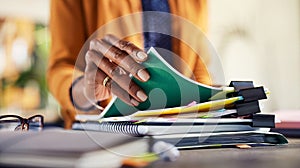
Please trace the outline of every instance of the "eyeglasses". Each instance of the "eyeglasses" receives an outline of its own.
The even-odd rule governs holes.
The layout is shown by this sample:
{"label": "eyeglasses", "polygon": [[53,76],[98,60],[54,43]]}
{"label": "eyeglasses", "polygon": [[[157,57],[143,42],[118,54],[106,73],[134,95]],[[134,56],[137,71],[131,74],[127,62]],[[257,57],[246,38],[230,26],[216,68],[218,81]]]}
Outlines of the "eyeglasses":
{"label": "eyeglasses", "polygon": [[21,131],[36,130],[38,131],[43,129],[44,125],[44,119],[42,115],[36,115],[32,116],[29,118],[23,118],[17,115],[1,115],[0,118],[0,130],[8,130]]}

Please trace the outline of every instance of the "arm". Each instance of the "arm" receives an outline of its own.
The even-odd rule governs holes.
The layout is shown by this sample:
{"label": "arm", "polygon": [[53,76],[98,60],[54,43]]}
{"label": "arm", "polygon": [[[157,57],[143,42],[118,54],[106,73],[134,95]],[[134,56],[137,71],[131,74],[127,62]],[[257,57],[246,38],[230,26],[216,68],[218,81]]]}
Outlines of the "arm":
{"label": "arm", "polygon": [[83,17],[81,12],[80,1],[66,0],[52,0],[51,3],[51,16],[50,20],[51,36],[51,48],[49,61],[47,74],[47,78],[48,86],[50,91],[60,104],[62,109],[62,114],[67,126],[74,118],[75,110],[70,99],[69,93],[69,89],[71,85],[73,79],[74,67],[78,54],[85,40],[85,31],[82,25],[83,21]]}
{"label": "arm", "polygon": [[[81,7],[80,1],[68,0],[53,0],[51,7],[51,16],[52,46],[48,74],[48,82],[50,90],[63,107],[64,119],[69,118],[74,119],[75,109],[72,103],[76,104],[76,107],[89,110],[96,102],[104,100],[110,97],[110,91],[120,98],[125,102],[131,105],[137,105],[141,102],[146,100],[147,96],[144,93],[135,83],[131,82],[129,75],[131,74],[142,81],[149,80],[149,74],[137,61],[141,62],[147,59],[147,55],[140,49],[131,43],[118,39],[112,35],[108,35],[101,39],[97,39],[91,40],[87,53],[83,52],[83,57],[78,56],[79,52],[87,38],[85,35],[85,25]],[[77,76],[73,77],[75,70],[75,63],[77,68],[77,58],[84,58],[78,61],[83,64],[78,68],[81,70],[81,79]]]}

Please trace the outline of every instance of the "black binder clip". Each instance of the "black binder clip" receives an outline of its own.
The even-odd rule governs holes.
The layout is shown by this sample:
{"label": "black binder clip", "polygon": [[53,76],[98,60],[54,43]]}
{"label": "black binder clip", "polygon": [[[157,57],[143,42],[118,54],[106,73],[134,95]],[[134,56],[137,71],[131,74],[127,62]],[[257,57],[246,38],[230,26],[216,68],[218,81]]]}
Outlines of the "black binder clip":
{"label": "black binder clip", "polygon": [[254,101],[252,102],[241,103],[237,103],[236,102],[235,107],[237,111],[237,116],[245,116],[258,113],[261,112],[258,101]]}
{"label": "black binder clip", "polygon": [[235,92],[237,92],[241,90],[242,89],[253,88],[254,86],[253,81],[231,81],[229,87],[234,87]]}
{"label": "black binder clip", "polygon": [[235,90],[236,91],[227,95],[229,97],[238,96],[242,96],[243,98],[243,100],[235,103],[235,107],[237,111],[237,115],[240,116],[244,116],[253,114],[261,112],[258,100],[265,99],[267,98],[265,91],[263,87],[254,87],[253,82],[251,81],[232,81],[229,86],[232,87],[234,87]]}
{"label": "black binder clip", "polygon": [[253,114],[252,117],[252,125],[250,126],[255,127],[262,127],[271,128],[275,128],[275,115],[267,114]]}

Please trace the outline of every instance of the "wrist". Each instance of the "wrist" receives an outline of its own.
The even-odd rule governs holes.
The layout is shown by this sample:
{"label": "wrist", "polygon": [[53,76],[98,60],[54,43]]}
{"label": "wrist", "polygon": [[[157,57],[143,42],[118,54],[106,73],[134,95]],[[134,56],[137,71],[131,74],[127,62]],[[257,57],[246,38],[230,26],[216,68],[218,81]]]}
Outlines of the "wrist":
{"label": "wrist", "polygon": [[90,100],[87,98],[84,92],[84,76],[81,76],[74,80],[71,86],[69,91],[70,99],[72,103],[75,108],[81,111],[90,111],[95,110],[99,107],[98,102]]}

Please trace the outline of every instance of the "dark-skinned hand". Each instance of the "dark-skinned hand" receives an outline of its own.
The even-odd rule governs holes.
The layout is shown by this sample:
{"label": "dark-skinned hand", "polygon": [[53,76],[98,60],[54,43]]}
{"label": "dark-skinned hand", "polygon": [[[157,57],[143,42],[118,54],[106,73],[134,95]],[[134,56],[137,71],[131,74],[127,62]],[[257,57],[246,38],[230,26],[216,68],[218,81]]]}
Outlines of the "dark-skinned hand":
{"label": "dark-skinned hand", "polygon": [[104,86],[109,89],[112,93],[118,97],[126,103],[134,106],[138,106],[140,102],[144,102],[148,98],[144,91],[135,83],[131,79],[131,75],[143,82],[146,82],[150,77],[149,73],[145,69],[140,63],[147,60],[147,54],[141,49],[136,46],[130,42],[120,39],[113,35],[110,34],[101,39],[95,39],[91,40],[89,49],[85,55],[86,65],[84,79],[84,84],[85,94],[87,97],[92,96],[96,96],[89,99],[97,99],[97,90]]}

